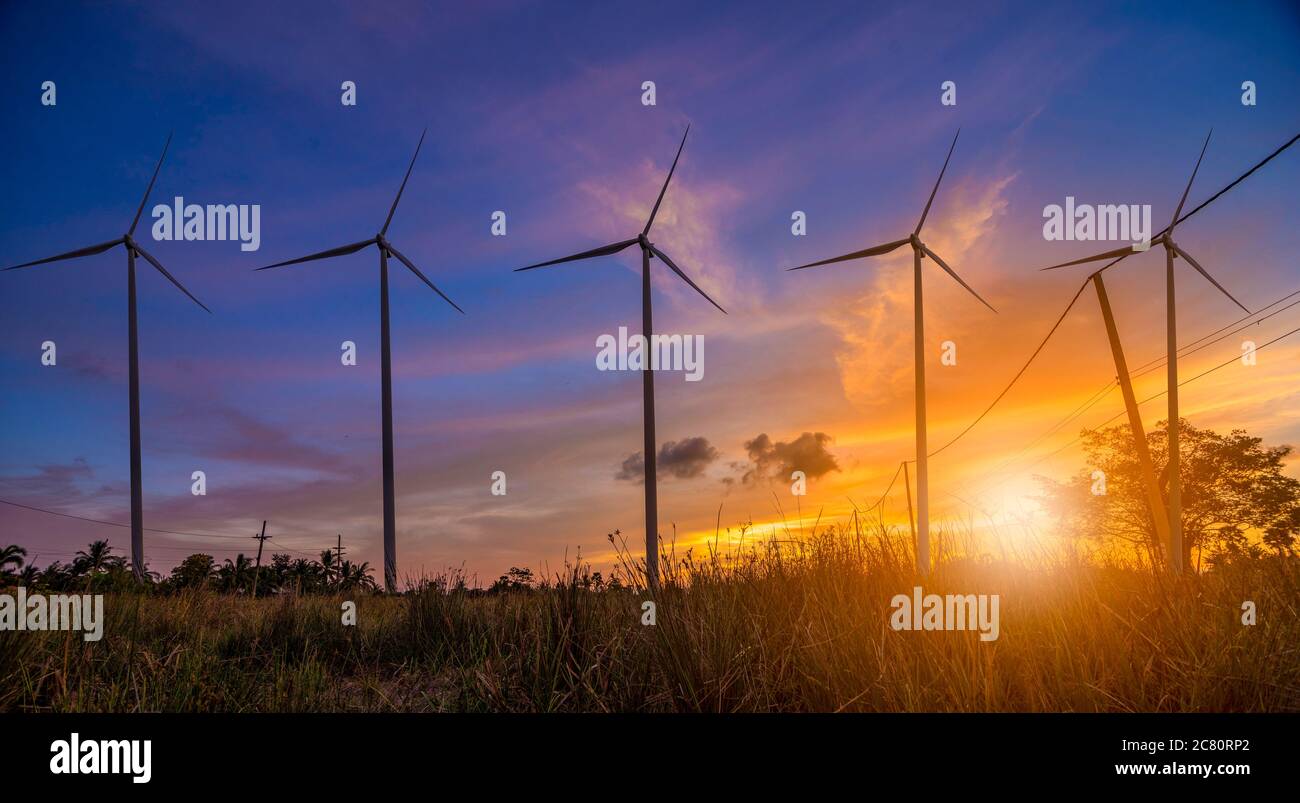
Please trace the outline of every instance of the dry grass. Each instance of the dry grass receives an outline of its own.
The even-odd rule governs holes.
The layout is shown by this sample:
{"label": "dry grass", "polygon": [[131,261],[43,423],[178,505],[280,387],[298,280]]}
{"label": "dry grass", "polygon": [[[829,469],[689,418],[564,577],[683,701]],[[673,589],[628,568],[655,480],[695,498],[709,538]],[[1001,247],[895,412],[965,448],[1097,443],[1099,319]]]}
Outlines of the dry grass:
{"label": "dry grass", "polygon": [[[0,711],[1300,711],[1300,560],[1272,558],[1176,582],[1146,571],[1063,556],[1009,562],[949,560],[922,582],[907,568],[910,556],[895,537],[840,533],[823,534],[795,544],[769,543],[739,556],[675,559],[657,599],[657,625],[640,624],[643,590],[593,591],[581,587],[585,569],[579,565],[533,590],[489,595],[452,590],[437,581],[404,596],[357,596],[358,626],[340,626],[341,597],[287,597],[253,600],[201,592],[174,597],[110,596],[103,641],[84,644],[79,634],[0,632]],[[1001,595],[1001,636],[983,643],[975,632],[895,632],[888,626],[889,600],[920,582],[928,593],[995,593]],[[1257,603],[1258,625],[1240,622],[1243,600]]]}

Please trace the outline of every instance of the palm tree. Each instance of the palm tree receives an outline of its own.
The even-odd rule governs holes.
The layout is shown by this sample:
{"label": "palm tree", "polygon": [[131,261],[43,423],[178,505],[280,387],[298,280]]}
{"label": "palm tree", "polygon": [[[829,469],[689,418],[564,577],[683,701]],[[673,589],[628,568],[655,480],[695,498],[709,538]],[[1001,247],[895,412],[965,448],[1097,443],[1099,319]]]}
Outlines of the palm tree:
{"label": "palm tree", "polygon": [[111,556],[112,548],[106,540],[93,541],[87,550],[77,551],[73,565],[73,571],[78,574],[85,573],[97,574],[108,569],[117,561]]}
{"label": "palm tree", "polygon": [[335,573],[335,565],[333,552],[330,550],[326,550],[321,553],[320,564],[325,576],[325,581],[328,585],[331,579],[331,575]]}
{"label": "palm tree", "polygon": [[293,561],[289,568],[289,574],[294,580],[294,585],[299,593],[312,590],[316,582],[319,569],[319,564],[304,558],[298,558]]}
{"label": "palm tree", "polygon": [[16,545],[9,545],[0,548],[0,574],[4,574],[8,572],[7,567],[11,565],[16,569],[21,568],[27,553],[26,549]]}
{"label": "palm tree", "polygon": [[34,564],[27,564],[18,576],[18,582],[20,586],[31,587],[35,586],[41,573]]}
{"label": "palm tree", "polygon": [[42,586],[56,590],[63,590],[70,580],[74,576],[69,567],[65,566],[56,560],[47,565],[40,573],[40,582]]}
{"label": "palm tree", "polygon": [[225,560],[225,564],[219,571],[219,575],[222,586],[228,591],[236,591],[243,590],[251,581],[252,561],[240,552],[233,562],[229,559]]}
{"label": "palm tree", "polygon": [[378,587],[376,581],[370,575],[372,571],[367,562],[353,564],[344,559],[339,565],[338,569],[340,578],[339,585],[341,589],[348,590],[358,589],[369,591],[375,591]]}

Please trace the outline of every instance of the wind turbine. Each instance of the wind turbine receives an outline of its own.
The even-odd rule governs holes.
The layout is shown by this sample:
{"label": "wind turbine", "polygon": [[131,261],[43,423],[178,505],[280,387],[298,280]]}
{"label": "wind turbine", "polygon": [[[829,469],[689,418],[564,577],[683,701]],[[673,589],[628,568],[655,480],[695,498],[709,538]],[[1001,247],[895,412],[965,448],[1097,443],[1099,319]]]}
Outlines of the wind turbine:
{"label": "wind turbine", "polygon": [[207,312],[212,312],[182,285],[157,259],[140,246],[133,236],[159,172],[172,138],[170,132],[165,145],[127,234],[113,240],[42,259],[5,268],[6,271],[99,254],[120,245],[125,246],[127,259],[129,361],[130,455],[131,535],[132,570],[138,579],[144,576],[144,562],[141,463],[138,343],[135,263],[137,256],[141,256],[187,296]]}
{"label": "wind turbine", "polygon": [[[1166,257],[1166,280],[1168,435],[1168,461],[1167,470],[1170,480],[1167,509],[1169,546],[1169,565],[1173,574],[1180,574],[1184,568],[1182,537],[1180,457],[1179,447],[1180,425],[1178,402],[1176,310],[1174,260],[1180,256],[1235,304],[1249,315],[1250,311],[1236,299],[1185,250],[1173,240],[1174,231],[1209,142],[1212,131],[1207,136],[1197,161],[1168,227],[1151,241],[1151,245],[1160,244],[1164,246]],[[1052,270],[1074,265],[1123,257],[1134,252],[1131,246],[1047,267],[1041,270]],[[1126,382],[1127,373],[1122,371],[1121,382]],[[1130,421],[1136,412],[1130,408]],[[1113,321],[1109,321],[1107,325],[1113,329]],[[1139,458],[1143,450],[1139,447]],[[1101,287],[1098,275],[1099,293]]]}
{"label": "wind turbine", "polygon": [[372,245],[377,246],[379,254],[381,340],[381,392],[383,453],[382,457],[384,537],[384,570],[386,590],[391,593],[397,589],[395,545],[395,510],[390,329],[388,280],[388,258],[395,257],[415,275],[460,313],[465,312],[426,277],[409,259],[396,249],[386,237],[387,232],[427,132],[427,127],[420,139],[412,159],[382,227],[377,235],[368,239],[324,251],[258,268],[259,271],[351,254]]}
{"label": "wind turbine", "polygon": [[927,255],[963,287],[993,312],[997,311],[960,277],[947,263],[923,242],[919,236],[946,170],[960,132],[959,129],[950,147],[942,169],[913,232],[905,238],[840,256],[787,269],[794,271],[840,262],[887,254],[905,245],[910,245],[914,258],[914,345],[917,488],[918,505],[917,514],[917,569],[924,576],[929,570],[929,540],[928,469],[925,380],[923,294],[921,262]]}
{"label": "wind turbine", "polygon": [[[688,125],[668,174],[642,231],[636,237],[568,256],[515,269],[517,272],[615,254],[635,245],[640,248],[642,257],[642,331],[649,352],[653,333],[650,270],[650,260],[656,256],[684,281],[724,314],[725,310],[687,276],[664,252],[647,238],[676,167],[690,129]],[[652,590],[658,587],[658,558],[656,448],[653,374],[648,353],[642,370],[643,386],[643,415],[645,482],[646,557],[647,582]]]}

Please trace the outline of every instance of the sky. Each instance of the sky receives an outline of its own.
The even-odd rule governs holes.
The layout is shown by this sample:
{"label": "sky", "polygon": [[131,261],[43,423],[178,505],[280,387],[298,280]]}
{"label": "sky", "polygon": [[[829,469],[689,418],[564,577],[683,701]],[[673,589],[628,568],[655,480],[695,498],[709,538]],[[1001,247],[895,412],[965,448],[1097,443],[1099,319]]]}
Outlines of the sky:
{"label": "sky", "polygon": [[[644,519],[635,455],[642,450],[640,376],[596,369],[597,337],[641,328],[638,251],[521,274],[511,269],[634,236],[642,228],[686,126],[691,131],[651,237],[730,314],[722,315],[656,261],[652,268],[656,331],[704,337],[702,381],[665,371],[656,378],[661,532],[680,549],[711,539],[806,530],[875,503],[913,451],[912,275],[907,247],[885,257],[790,273],[782,269],[905,237],[913,228],[958,128],[961,133],[922,238],[998,310],[990,312],[928,260],[924,265],[930,447],[955,437],[1009,383],[1080,287],[1086,267],[1039,273],[1037,268],[1116,247],[1113,243],[1045,241],[1042,216],[1048,204],[1150,204],[1154,229],[1167,223],[1208,131],[1214,131],[1188,202],[1203,200],[1300,130],[1300,14],[1292,4],[1101,3],[1055,8],[1039,3],[814,3],[489,3],[5,4],[0,8],[0,77],[8,158],[0,162],[0,263],[14,265],[120,236],[128,227],[169,131],[175,135],[136,238],[214,312],[201,311],[144,262],[139,267],[144,519],[149,567],[165,572],[188,553],[248,554],[264,518],[273,550],[313,556],[342,537],[350,558],[382,566],[378,273],[376,250],[260,273],[253,268],[374,236],[424,129],[429,132],[387,236],[466,312],[462,317],[398,264],[391,267],[398,570],[407,577],[456,569],[487,582],[514,565],[555,572],[577,555],[607,566],[616,529],[639,555]],[[129,522],[126,265],[123,250],[0,274],[0,500],[108,522]],[[934,521],[1035,522],[1035,475],[1063,478],[1085,468],[1075,437],[1123,411],[1118,392],[1062,423],[1115,376],[1095,295],[1084,293],[1025,375],[977,427],[930,463]],[[1179,229],[1179,242],[1252,311],[1298,290],[1300,148],[1287,152]],[[1271,444],[1300,443],[1300,334],[1182,388],[1182,415],[1199,427],[1246,429]],[[1107,284],[1131,367],[1164,355],[1163,256],[1157,248],[1107,272]],[[247,253],[232,241],[153,241],[151,208],[181,196],[186,203],[260,205],[260,248]],[[103,537],[125,553],[130,530],[0,504],[0,542],[20,543],[41,566]],[[1178,267],[1178,334],[1184,344],[1236,321],[1242,313],[1184,264]],[[1179,360],[1188,378],[1300,326],[1300,306]],[[881,506],[887,521],[906,526],[906,501],[897,482]],[[1135,380],[1139,399],[1164,390],[1163,369]],[[1166,415],[1161,398],[1141,408],[1148,428]],[[807,495],[791,495],[791,469],[808,474]],[[342,342],[356,343],[357,365],[341,364]],[[43,81],[56,83],[56,105],[41,105]],[[506,236],[492,235],[493,212],[506,212]],[[343,81],[356,83],[356,105],[341,103]],[[1256,105],[1242,104],[1242,82],[1256,83]],[[205,472],[206,495],[191,493],[193,471]],[[44,342],[56,343],[57,365],[42,365]],[[940,363],[944,342],[956,344],[956,365]],[[945,81],[956,83],[956,105],[941,103]],[[506,473],[506,494],[492,494],[494,471]],[[806,235],[792,233],[792,213],[805,213]],[[655,82],[655,105],[643,104],[643,81]]]}

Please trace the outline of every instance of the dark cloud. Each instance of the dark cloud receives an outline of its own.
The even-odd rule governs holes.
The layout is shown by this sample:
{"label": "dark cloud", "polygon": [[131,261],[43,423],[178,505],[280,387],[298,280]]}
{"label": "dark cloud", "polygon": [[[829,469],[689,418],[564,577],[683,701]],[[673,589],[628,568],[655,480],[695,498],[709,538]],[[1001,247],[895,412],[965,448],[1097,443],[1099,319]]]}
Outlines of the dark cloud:
{"label": "dark cloud", "polygon": [[[347,467],[347,455],[317,445],[297,436],[292,424],[269,423],[239,408],[214,401],[205,405],[193,405],[182,414],[171,416],[165,423],[174,435],[156,448],[174,454],[202,454],[208,458],[240,462],[248,465],[297,469],[318,472],[343,472]],[[200,428],[192,425],[199,416],[207,426]]]}
{"label": "dark cloud", "polygon": [[830,435],[820,432],[805,432],[791,442],[773,442],[765,432],[744,444],[750,463],[744,472],[742,479],[747,483],[773,476],[788,479],[793,471],[803,471],[808,478],[817,478],[839,469],[837,461],[826,447],[832,440]]}
{"label": "dark cloud", "polygon": [[[701,476],[710,464],[717,460],[719,453],[709,442],[707,438],[698,436],[677,441],[666,442],[660,447],[657,458],[656,473],[659,478],[674,477],[680,479],[691,479]],[[644,481],[645,470],[643,452],[636,452],[625,459],[616,475],[616,479],[627,480]]]}
{"label": "dark cloud", "polygon": [[[85,490],[93,481],[95,473],[84,457],[77,457],[69,464],[49,464],[36,467],[36,473],[24,476],[0,477],[0,490],[6,495],[19,499],[63,502],[72,498],[83,498],[88,496]],[[100,492],[111,492],[105,487],[88,495],[97,496]]]}
{"label": "dark cloud", "polygon": [[[68,355],[66,362],[70,367],[73,373],[90,380],[110,382],[123,380],[124,372],[117,363],[90,353],[77,353]],[[60,351],[60,365],[65,364],[64,353]]]}

